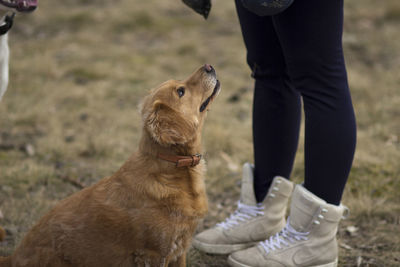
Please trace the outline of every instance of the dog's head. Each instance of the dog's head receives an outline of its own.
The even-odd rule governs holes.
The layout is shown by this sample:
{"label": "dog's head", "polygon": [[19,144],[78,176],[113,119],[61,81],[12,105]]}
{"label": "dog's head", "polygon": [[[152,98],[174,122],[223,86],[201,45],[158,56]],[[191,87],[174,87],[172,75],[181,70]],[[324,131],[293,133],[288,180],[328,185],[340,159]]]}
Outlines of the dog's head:
{"label": "dog's head", "polygon": [[210,65],[207,64],[201,67],[186,79],[182,81],[176,80],[170,80],[161,84],[160,86],[152,90],[150,94],[145,99],[142,108],[142,115],[145,131],[158,143],[164,146],[175,145],[183,145],[194,140],[199,135],[208,109],[220,91],[220,84],[217,79],[215,69]]}
{"label": "dog's head", "polygon": [[38,0],[0,0],[0,9],[3,10],[8,10],[22,12],[29,12],[33,11],[37,8],[38,2]]}

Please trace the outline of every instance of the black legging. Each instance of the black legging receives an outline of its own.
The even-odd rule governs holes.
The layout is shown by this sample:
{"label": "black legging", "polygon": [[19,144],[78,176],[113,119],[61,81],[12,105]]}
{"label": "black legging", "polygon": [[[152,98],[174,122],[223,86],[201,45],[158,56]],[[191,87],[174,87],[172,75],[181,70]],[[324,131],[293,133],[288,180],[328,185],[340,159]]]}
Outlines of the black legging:
{"label": "black legging", "polygon": [[254,182],[256,198],[259,202],[263,200],[274,176],[279,175],[289,178],[297,149],[301,116],[301,99],[303,100],[305,115],[305,179],[304,186],[313,193],[331,204],[339,205],[353,160],[356,141],[356,131],[355,118],[348,86],[342,47],[343,17],[343,0],[297,0],[284,12],[272,17],[260,17],[244,8],[239,0],[235,0],[244,40],[247,50],[247,61],[252,70],[255,81],[253,112],[253,133],[255,165]]}

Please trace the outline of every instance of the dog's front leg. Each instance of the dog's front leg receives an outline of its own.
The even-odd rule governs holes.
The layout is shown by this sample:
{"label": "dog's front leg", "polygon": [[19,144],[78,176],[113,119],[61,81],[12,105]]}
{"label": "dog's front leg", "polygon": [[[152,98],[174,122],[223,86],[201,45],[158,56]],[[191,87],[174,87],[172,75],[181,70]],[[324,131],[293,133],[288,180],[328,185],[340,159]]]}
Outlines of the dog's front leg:
{"label": "dog's front leg", "polygon": [[186,265],[186,252],[184,253],[179,257],[178,257],[176,261],[170,262],[168,265],[168,267],[185,267]]}

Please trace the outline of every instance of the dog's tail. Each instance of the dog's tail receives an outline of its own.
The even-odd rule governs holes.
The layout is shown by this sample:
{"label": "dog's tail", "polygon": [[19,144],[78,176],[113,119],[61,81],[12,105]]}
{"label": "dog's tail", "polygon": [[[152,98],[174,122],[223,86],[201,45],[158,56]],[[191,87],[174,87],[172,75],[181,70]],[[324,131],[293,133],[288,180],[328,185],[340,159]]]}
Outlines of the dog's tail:
{"label": "dog's tail", "polygon": [[0,255],[0,267],[12,267],[11,257],[10,256],[6,257],[1,257]]}

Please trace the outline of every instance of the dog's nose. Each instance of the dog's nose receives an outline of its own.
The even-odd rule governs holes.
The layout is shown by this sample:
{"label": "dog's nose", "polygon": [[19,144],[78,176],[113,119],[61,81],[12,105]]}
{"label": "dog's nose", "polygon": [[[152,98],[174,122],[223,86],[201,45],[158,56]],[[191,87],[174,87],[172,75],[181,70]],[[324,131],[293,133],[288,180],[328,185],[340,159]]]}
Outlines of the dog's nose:
{"label": "dog's nose", "polygon": [[205,64],[204,67],[205,71],[209,73],[213,71],[214,70],[212,66],[209,64]]}

